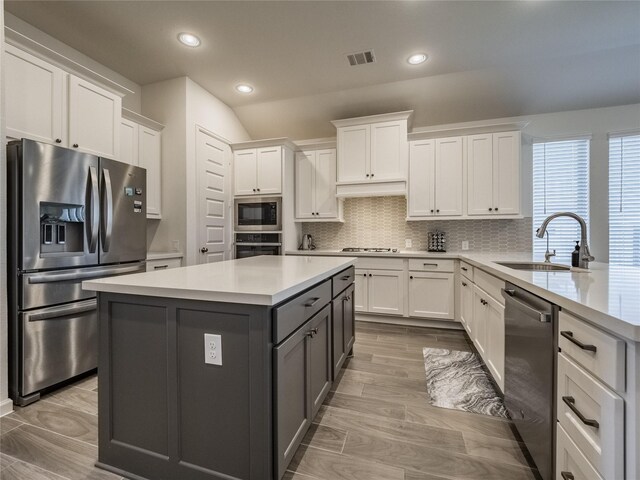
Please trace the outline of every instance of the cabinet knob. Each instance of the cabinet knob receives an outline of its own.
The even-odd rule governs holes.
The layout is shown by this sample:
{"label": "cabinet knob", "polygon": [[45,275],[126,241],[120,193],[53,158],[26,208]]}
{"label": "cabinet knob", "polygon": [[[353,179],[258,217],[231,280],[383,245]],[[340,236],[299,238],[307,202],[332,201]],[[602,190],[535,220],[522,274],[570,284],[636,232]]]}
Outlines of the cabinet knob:
{"label": "cabinet knob", "polygon": [[490,212],[494,210],[491,208],[488,209]]}
{"label": "cabinet knob", "polygon": [[412,279],[415,277],[411,276],[408,278]]}
{"label": "cabinet knob", "polygon": [[498,207],[496,207],[493,209],[497,212],[498,211]]}
{"label": "cabinet knob", "polygon": [[366,177],[369,177],[371,175],[367,174],[366,173]]}
{"label": "cabinet knob", "polygon": [[59,138],[56,138],[55,141],[55,143],[59,143],[58,144],[62,142],[63,141]]}
{"label": "cabinet knob", "polygon": [[78,148],[80,146],[76,143],[74,143],[73,146],[74,148]]}
{"label": "cabinet knob", "polygon": [[369,277],[372,277],[372,274],[369,274]]}
{"label": "cabinet knob", "polygon": [[374,176],[373,172],[371,175],[372,179]]}
{"label": "cabinet knob", "polygon": [[432,213],[434,213],[434,210],[432,209],[429,211]]}
{"label": "cabinet knob", "polygon": [[260,192],[260,189],[259,188],[255,189],[259,192]]}
{"label": "cabinet knob", "polygon": [[441,211],[438,209],[436,209],[436,213],[439,213]]}
{"label": "cabinet knob", "polygon": [[467,283],[463,282],[462,281],[462,286],[465,287],[467,286]]}

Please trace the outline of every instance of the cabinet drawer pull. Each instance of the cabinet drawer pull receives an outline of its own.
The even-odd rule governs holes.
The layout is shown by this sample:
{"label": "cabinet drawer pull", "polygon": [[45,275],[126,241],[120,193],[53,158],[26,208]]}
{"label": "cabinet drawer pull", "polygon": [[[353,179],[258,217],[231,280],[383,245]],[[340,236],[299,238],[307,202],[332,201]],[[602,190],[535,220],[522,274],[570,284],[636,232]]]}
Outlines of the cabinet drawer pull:
{"label": "cabinet drawer pull", "polygon": [[342,281],[346,281],[350,279],[350,275],[344,275],[346,276],[342,276],[341,279]]}
{"label": "cabinet drawer pull", "polygon": [[595,353],[597,351],[597,347],[595,345],[585,344],[584,344],[578,340],[573,337],[573,332],[569,331],[560,331],[561,335],[568,340],[576,345],[583,350],[586,350],[591,351]]}
{"label": "cabinet drawer pull", "polygon": [[168,268],[168,264],[164,264],[166,265],[158,265],[154,266],[154,270],[168,269],[166,268]]}
{"label": "cabinet drawer pull", "polygon": [[574,475],[570,472],[562,471],[561,474],[561,476],[563,480],[575,480],[575,479]]}
{"label": "cabinet drawer pull", "polygon": [[462,286],[465,287],[467,287],[467,283],[463,282],[462,281]]}
{"label": "cabinet drawer pull", "polygon": [[318,333],[318,328],[316,327],[307,332],[306,335],[312,338]]}
{"label": "cabinet drawer pull", "polygon": [[304,304],[305,307],[313,307],[320,299],[320,297],[314,297],[311,302],[307,303]]}
{"label": "cabinet drawer pull", "polygon": [[563,396],[562,399],[563,401],[581,421],[586,425],[591,426],[595,428],[599,428],[599,423],[595,420],[586,418],[575,406],[575,399],[570,396]]}
{"label": "cabinet drawer pull", "polygon": [[423,266],[433,266],[438,267],[438,264],[436,263],[423,263]]}
{"label": "cabinet drawer pull", "polygon": [[461,270],[466,272],[469,270],[465,267],[461,267]]}

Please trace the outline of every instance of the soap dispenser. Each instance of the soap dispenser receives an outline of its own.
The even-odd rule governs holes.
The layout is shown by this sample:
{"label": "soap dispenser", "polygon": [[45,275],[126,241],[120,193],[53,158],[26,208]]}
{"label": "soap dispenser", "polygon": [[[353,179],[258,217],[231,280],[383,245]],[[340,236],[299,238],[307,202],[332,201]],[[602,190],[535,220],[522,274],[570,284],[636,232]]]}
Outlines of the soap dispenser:
{"label": "soap dispenser", "polygon": [[580,248],[579,241],[576,241],[576,245],[574,251],[572,252],[571,259],[571,263],[572,267],[578,267],[580,262]]}

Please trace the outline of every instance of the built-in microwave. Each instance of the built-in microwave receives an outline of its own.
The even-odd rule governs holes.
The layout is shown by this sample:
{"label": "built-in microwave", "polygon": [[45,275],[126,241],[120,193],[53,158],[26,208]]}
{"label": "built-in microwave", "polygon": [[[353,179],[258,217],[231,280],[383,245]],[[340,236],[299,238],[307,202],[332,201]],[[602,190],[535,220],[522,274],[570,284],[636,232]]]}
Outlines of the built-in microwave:
{"label": "built-in microwave", "polygon": [[282,229],[281,218],[281,197],[262,197],[258,198],[236,199],[234,211],[235,213],[235,231],[279,231]]}

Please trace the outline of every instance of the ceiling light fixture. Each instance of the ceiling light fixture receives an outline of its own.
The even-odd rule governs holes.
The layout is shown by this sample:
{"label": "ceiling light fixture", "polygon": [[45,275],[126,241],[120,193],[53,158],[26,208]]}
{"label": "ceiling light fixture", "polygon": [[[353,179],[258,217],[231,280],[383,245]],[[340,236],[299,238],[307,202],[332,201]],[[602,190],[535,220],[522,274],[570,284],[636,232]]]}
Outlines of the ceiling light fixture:
{"label": "ceiling light fixture", "polygon": [[254,91],[253,87],[247,84],[240,84],[236,86],[236,90],[242,93],[247,93],[245,94],[251,93]]}
{"label": "ceiling light fixture", "polygon": [[408,63],[412,65],[417,65],[423,63],[428,59],[427,55],[423,53],[418,53],[420,54],[415,54],[410,56],[407,60]]}
{"label": "ceiling light fixture", "polygon": [[201,43],[200,39],[195,35],[190,33],[183,32],[178,35],[178,40],[183,44],[190,47],[198,47]]}

